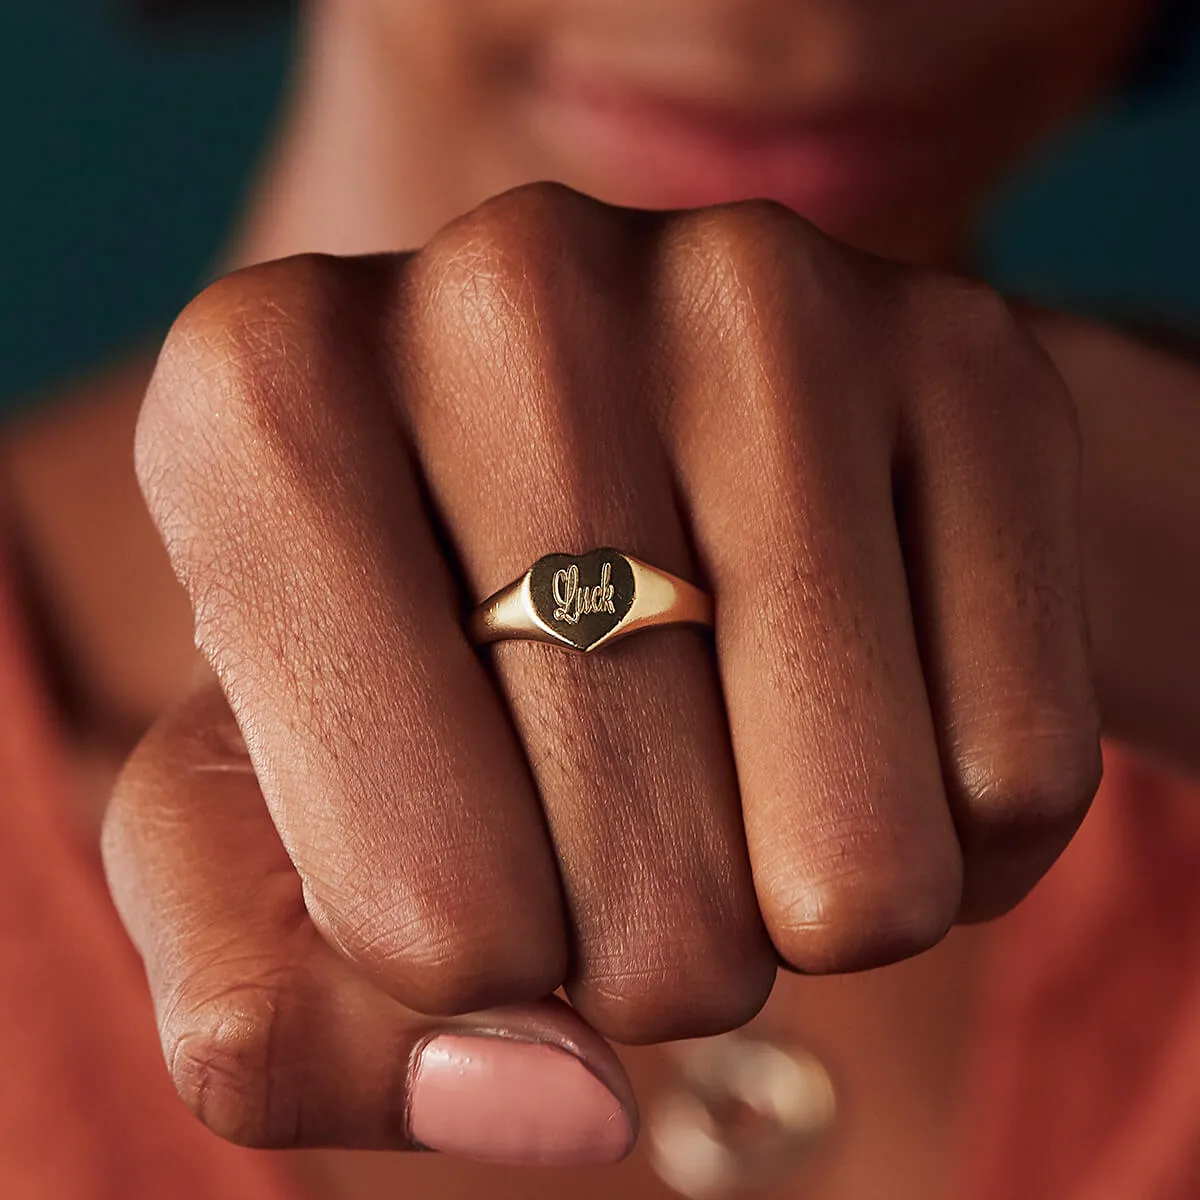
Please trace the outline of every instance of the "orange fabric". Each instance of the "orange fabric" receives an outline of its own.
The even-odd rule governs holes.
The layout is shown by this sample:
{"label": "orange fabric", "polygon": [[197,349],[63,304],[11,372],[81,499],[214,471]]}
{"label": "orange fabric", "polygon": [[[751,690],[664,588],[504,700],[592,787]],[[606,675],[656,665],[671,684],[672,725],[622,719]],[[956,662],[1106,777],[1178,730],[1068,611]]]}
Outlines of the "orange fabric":
{"label": "orange fabric", "polygon": [[203,1129],[176,1098],[163,1066],[146,986],[137,960],[111,906],[97,862],[81,845],[69,817],[58,766],[63,761],[25,655],[11,595],[0,577],[0,1195],[6,1200],[292,1200],[295,1196],[272,1157],[230,1146]]}
{"label": "orange fabric", "polygon": [[978,1038],[978,1058],[967,1109],[969,1129],[963,1162],[969,1175],[961,1194],[974,1200],[1191,1200],[1200,1199],[1200,789],[1109,746],[1105,758],[1105,779],[1091,812],[1070,848],[1028,899],[1000,923]]}

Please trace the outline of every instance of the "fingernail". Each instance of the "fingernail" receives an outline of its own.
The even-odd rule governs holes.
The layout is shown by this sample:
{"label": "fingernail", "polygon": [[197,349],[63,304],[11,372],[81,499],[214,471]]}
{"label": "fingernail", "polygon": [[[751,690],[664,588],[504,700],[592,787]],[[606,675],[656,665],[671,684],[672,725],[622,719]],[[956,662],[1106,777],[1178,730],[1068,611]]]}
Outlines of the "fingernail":
{"label": "fingernail", "polygon": [[425,1044],[414,1065],[410,1088],[410,1135],[428,1149],[489,1162],[528,1165],[574,1165],[616,1162],[629,1151],[633,1138],[632,1122],[617,1098],[576,1056],[556,1047],[493,1036],[442,1035]]}

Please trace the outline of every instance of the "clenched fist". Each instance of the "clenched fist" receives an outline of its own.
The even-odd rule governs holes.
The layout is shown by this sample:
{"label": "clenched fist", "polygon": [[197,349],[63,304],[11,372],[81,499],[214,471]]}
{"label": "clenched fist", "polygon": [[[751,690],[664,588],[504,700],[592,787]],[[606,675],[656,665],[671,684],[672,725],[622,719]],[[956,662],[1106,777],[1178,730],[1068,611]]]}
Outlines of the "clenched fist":
{"label": "clenched fist", "polygon": [[[513,1161],[577,1161],[621,1156],[637,1125],[628,1085],[603,1038],[646,1042],[712,1033],[744,1024],[765,1000],[779,963],[802,972],[855,971],[914,954],[937,942],[954,921],[998,914],[1027,892],[1071,837],[1098,782],[1099,757],[1076,544],[1078,448],[1072,403],[1048,361],[998,297],[980,286],[857,254],[775,205],[751,204],[662,216],[615,210],[554,186],[534,186],[502,196],[447,228],[420,252],[353,260],[307,257],[250,269],[212,286],[180,318],[165,347],[139,423],[136,464],[148,503],[195,609],[197,642],[215,673],[149,734],[122,774],[105,830],[106,865],[121,912],[147,964],[168,1062],[182,1095],[218,1133],[257,1144],[423,1145]],[[653,629],[587,656],[524,641],[474,651],[463,629],[471,607],[548,553],[615,545],[712,593],[716,629]]]}

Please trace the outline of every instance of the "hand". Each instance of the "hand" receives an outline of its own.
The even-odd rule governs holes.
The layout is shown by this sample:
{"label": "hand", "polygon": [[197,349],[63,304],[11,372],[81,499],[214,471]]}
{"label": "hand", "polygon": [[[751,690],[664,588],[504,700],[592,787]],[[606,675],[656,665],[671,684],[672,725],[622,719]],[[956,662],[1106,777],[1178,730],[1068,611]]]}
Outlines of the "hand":
{"label": "hand", "polygon": [[[218,1133],[258,1144],[426,1145],[488,1156],[562,1161],[624,1153],[636,1122],[627,1082],[601,1037],[645,1042],[713,1033],[743,1024],[767,997],[778,961],[804,973],[860,970],[924,951],[956,921],[1003,912],[1039,878],[1075,830],[1098,781],[1099,757],[1075,540],[1079,449],[1071,402],[1052,367],[997,297],[980,286],[858,255],[780,208],[759,203],[669,216],[619,212],[553,186],[506,194],[449,227],[420,253],[352,260],[306,257],[248,270],[214,285],[185,312],[168,340],[142,413],[136,450],[143,490],[195,609],[197,641],[217,675],[153,730],[126,768],[107,821],[104,855],[116,900],[147,965],[168,1062],[183,1097]],[[716,597],[716,634],[657,629],[587,658],[525,642],[474,653],[462,633],[466,611],[545,553],[609,544],[705,585]],[[446,1032],[502,1035],[484,1043],[428,1040]],[[576,1010],[543,999],[563,984]]]}

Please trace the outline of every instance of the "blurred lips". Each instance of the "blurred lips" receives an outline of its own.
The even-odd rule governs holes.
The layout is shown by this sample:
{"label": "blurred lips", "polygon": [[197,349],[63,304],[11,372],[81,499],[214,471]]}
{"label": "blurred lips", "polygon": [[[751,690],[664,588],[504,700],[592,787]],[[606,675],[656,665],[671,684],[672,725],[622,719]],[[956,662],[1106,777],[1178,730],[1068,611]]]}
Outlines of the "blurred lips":
{"label": "blurred lips", "polygon": [[653,91],[644,85],[590,75],[547,72],[537,92],[535,115],[540,129],[586,187],[615,202],[646,208],[683,208],[750,198],[773,198],[834,231],[854,226],[897,201],[920,175],[936,170],[955,142],[954,132],[916,114],[843,106],[819,114],[751,110]]}

